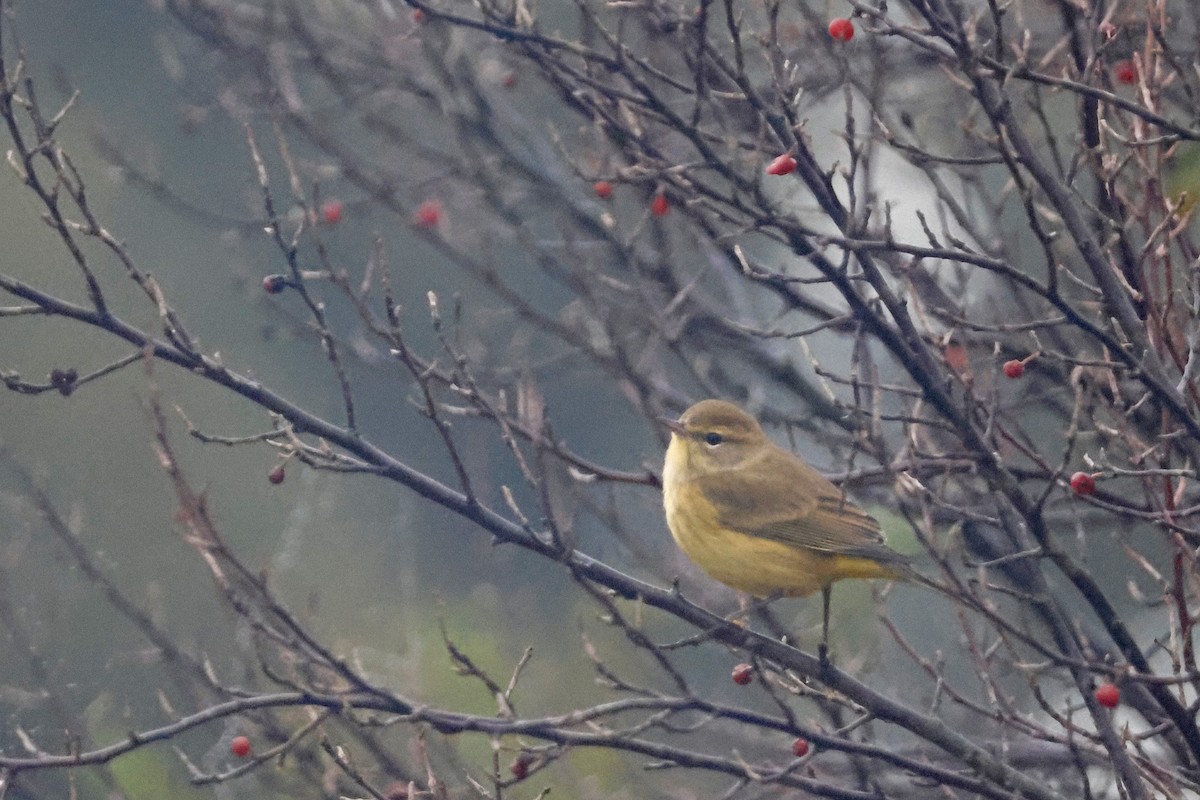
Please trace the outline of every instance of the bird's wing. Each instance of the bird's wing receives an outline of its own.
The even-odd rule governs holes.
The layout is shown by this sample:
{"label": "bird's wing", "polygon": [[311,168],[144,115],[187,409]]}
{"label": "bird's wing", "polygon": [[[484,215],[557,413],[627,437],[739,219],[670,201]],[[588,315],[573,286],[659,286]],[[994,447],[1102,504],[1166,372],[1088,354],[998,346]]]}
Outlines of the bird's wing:
{"label": "bird's wing", "polygon": [[797,547],[837,555],[861,556],[889,563],[903,563],[908,560],[885,544],[877,521],[848,500],[840,490],[815,470],[781,451],[770,456],[769,470],[756,470],[748,479],[739,469],[701,477],[702,489],[720,511],[720,523],[730,529]]}

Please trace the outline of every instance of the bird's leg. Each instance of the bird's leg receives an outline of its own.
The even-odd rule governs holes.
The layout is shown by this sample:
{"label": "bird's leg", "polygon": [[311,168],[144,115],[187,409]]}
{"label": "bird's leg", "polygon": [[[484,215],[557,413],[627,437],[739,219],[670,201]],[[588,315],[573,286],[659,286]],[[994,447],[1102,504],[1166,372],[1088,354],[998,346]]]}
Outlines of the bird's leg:
{"label": "bird's leg", "polygon": [[753,614],[761,617],[768,622],[773,629],[781,629],[777,622],[773,621],[770,614],[769,605],[776,600],[784,596],[784,592],[778,591],[764,598],[757,598],[738,591],[739,611],[726,617],[726,621],[743,627],[747,627],[747,618]]}
{"label": "bird's leg", "polygon": [[822,589],[823,612],[822,635],[822,639],[818,651],[819,660],[823,666],[829,664],[828,653],[828,637],[830,610],[831,593],[832,585],[827,583]]}
{"label": "bird's leg", "polygon": [[724,617],[725,621],[743,628],[748,626],[746,619],[756,608],[756,604],[754,600],[739,590],[737,593],[738,607],[737,611]]}
{"label": "bird's leg", "polygon": [[786,594],[781,591],[776,591],[767,597],[759,599],[751,609],[756,617],[764,623],[772,636],[786,642],[789,638],[789,633],[771,611],[770,604]]}

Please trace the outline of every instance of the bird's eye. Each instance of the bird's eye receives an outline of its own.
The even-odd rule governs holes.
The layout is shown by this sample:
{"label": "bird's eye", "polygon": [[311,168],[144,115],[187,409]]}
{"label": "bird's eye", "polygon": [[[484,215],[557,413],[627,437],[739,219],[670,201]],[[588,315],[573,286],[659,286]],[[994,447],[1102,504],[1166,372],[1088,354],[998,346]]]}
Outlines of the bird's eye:
{"label": "bird's eye", "polygon": [[723,442],[723,437],[721,434],[714,432],[705,433],[704,439],[705,443],[715,447]]}

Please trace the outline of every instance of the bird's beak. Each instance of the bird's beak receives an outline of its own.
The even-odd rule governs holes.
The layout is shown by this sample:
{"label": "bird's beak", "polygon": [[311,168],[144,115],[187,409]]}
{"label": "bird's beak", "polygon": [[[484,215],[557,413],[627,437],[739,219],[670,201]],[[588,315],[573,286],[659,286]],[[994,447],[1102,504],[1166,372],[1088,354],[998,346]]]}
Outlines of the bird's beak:
{"label": "bird's beak", "polygon": [[670,430],[671,432],[682,436],[686,434],[686,429],[682,423],[676,419],[668,417],[659,417],[658,421]]}

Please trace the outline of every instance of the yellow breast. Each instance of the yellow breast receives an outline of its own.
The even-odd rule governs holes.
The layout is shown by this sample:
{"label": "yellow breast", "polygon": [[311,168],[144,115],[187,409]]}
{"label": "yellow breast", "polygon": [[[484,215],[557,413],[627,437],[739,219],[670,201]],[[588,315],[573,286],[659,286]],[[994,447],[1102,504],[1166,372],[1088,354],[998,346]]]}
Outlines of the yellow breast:
{"label": "yellow breast", "polygon": [[713,506],[686,476],[686,457],[682,452],[671,453],[678,445],[672,440],[665,462],[663,477],[663,495],[667,524],[675,541],[688,557],[715,579],[735,589],[760,597],[782,594],[789,596],[805,596],[844,578],[896,577],[895,570],[868,558],[840,555],[791,546],[774,540],[746,534],[723,527]]}

